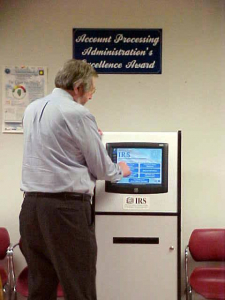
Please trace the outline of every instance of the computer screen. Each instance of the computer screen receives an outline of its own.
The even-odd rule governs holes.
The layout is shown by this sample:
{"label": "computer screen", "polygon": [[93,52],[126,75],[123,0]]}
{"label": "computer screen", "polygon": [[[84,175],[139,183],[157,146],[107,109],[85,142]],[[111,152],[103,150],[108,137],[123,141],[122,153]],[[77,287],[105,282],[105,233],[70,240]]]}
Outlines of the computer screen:
{"label": "computer screen", "polygon": [[168,144],[164,143],[132,143],[108,143],[106,146],[109,155],[114,163],[118,163],[121,161],[125,161],[129,166],[131,171],[131,175],[127,177],[124,177],[119,181],[115,183],[106,182],[106,192],[123,193],[142,193],[146,194],[161,193],[166,193],[168,190]]}

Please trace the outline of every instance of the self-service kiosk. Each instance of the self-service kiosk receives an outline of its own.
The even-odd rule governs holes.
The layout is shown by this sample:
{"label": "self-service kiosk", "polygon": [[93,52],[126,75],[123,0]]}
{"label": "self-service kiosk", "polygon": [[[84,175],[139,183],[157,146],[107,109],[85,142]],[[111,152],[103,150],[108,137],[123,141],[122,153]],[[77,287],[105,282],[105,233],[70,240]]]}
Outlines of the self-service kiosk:
{"label": "self-service kiosk", "polygon": [[96,234],[98,246],[97,279],[97,291],[99,300],[171,300],[180,299],[180,246],[181,222],[181,131],[177,132],[109,132],[103,134],[103,142],[113,162],[126,161],[132,172],[130,176],[116,183],[97,181],[95,196],[95,214]]}

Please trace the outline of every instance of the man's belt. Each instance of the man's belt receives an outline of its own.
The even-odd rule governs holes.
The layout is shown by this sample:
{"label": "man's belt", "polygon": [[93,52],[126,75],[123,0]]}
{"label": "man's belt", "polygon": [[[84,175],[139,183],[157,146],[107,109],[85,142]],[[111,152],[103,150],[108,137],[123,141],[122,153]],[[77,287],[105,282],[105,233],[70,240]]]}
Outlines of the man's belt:
{"label": "man's belt", "polygon": [[91,196],[87,194],[77,193],[67,192],[55,193],[51,193],[33,192],[25,192],[24,195],[25,196],[41,197],[44,198],[55,198],[59,199],[76,200],[90,201],[92,197]]}

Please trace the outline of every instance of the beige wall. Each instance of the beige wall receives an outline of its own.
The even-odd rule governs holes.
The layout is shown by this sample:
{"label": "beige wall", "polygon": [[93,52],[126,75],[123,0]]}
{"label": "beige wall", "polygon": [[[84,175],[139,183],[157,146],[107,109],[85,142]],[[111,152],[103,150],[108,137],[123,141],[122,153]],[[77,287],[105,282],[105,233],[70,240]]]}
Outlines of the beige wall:
{"label": "beige wall", "polygon": [[[65,60],[72,57],[72,28],[163,28],[162,75],[100,75],[97,84],[97,91],[93,100],[88,106],[96,118],[100,128],[104,131],[172,131],[183,130],[182,164],[182,262],[184,247],[193,228],[202,227],[225,227],[225,219],[224,215],[225,201],[222,191],[225,178],[224,98],[225,90],[225,4],[224,0],[127,0],[84,0],[80,1],[40,0],[27,1],[23,0],[0,0],[0,66],[9,65],[42,65],[48,67],[48,92],[52,91],[55,73]],[[0,225],[8,228],[13,244],[19,239],[18,216],[22,199],[22,194],[19,189],[21,169],[23,134],[0,134],[0,184],[1,188],[0,203]],[[17,253],[17,263],[18,267],[25,263]],[[0,75],[0,84],[2,83],[2,75]]]}

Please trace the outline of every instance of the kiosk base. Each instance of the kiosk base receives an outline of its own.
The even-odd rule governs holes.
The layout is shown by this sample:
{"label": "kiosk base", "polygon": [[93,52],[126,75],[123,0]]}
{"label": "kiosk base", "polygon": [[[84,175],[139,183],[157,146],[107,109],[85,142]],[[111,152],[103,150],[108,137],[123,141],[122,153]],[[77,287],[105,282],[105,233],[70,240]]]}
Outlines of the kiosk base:
{"label": "kiosk base", "polygon": [[137,300],[162,299],[167,300],[176,299],[177,289],[177,216],[132,216],[128,215],[118,216],[114,215],[110,216],[96,215],[96,227],[98,246],[97,281],[98,300],[128,300]]}

